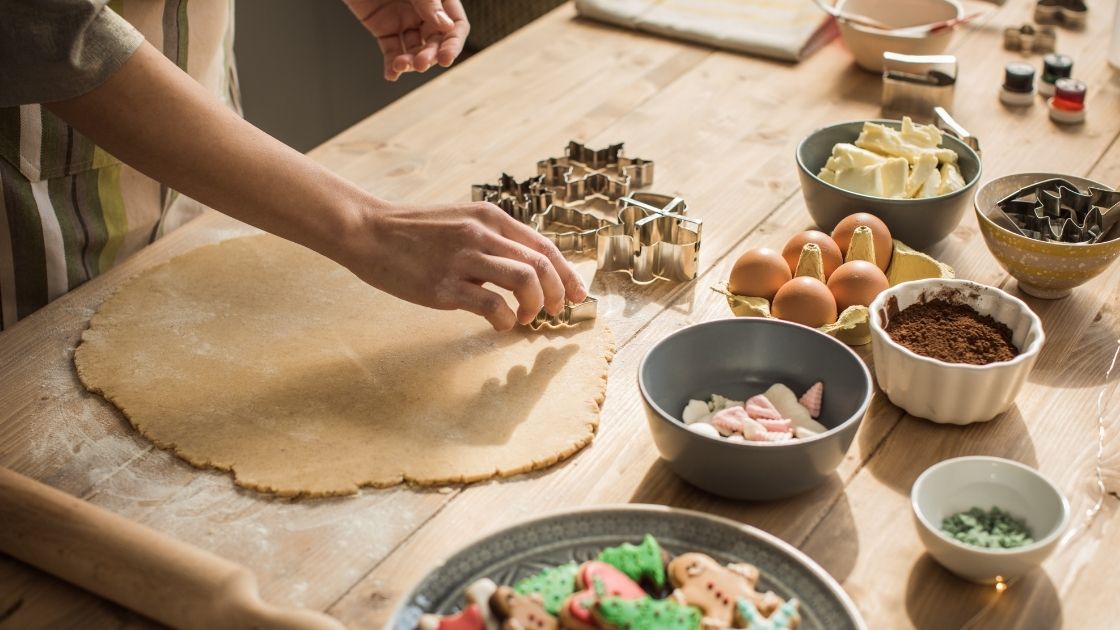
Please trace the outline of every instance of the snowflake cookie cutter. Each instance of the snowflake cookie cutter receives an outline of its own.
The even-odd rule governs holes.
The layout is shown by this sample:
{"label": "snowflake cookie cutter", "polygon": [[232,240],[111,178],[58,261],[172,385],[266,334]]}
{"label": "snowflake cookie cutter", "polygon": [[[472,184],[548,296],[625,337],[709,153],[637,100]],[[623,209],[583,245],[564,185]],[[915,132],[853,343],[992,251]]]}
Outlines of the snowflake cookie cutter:
{"label": "snowflake cookie cutter", "polygon": [[610,272],[620,271],[629,273],[634,282],[644,284],[660,279],[681,282],[694,279],[697,274],[702,227],[702,220],[686,216],[687,205],[680,197],[655,193],[643,192],[618,199],[618,223],[606,226],[599,231],[597,245],[597,269]]}
{"label": "snowflake cookie cutter", "polygon": [[1118,237],[1114,229],[1120,219],[1120,192],[1090,186],[1087,193],[1082,193],[1077,186],[1063,179],[1053,178],[1020,189],[996,203],[1007,218],[1011,226],[1022,235],[1036,240],[1072,243],[1090,244]]}
{"label": "snowflake cookie cutter", "polygon": [[576,141],[570,141],[562,157],[544,159],[537,163],[538,176],[543,177],[544,184],[556,190],[558,197],[566,203],[571,204],[593,197],[599,197],[612,201],[627,195],[633,189],[645,187],[652,183],[654,174],[654,161],[624,156],[622,143],[611,145],[604,149],[593,150]]}

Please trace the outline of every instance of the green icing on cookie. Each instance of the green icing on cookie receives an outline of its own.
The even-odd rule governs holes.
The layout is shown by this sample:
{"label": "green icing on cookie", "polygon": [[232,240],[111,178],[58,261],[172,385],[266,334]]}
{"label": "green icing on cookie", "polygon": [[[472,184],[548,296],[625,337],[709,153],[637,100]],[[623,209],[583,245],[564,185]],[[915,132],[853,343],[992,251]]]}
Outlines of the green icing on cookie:
{"label": "green icing on cookie", "polygon": [[647,534],[640,545],[625,543],[619,546],[604,549],[599,556],[599,560],[613,566],[636,582],[641,582],[646,578],[658,589],[663,589],[666,580],[665,569],[661,547],[652,535]]}
{"label": "green icing on cookie", "polygon": [[545,569],[538,573],[518,581],[514,586],[515,592],[522,595],[538,594],[542,597],[545,608],[550,614],[557,615],[566,599],[576,591],[576,576],[578,569],[578,564],[572,562],[567,564]]}
{"label": "green icing on cookie", "polygon": [[740,618],[746,625],[747,630],[789,630],[797,626],[800,621],[800,616],[798,611],[799,603],[797,599],[793,598],[783,603],[769,618],[762,615],[757,609],[753,602],[741,599],[737,601],[737,607]]}
{"label": "green icing on cookie", "polygon": [[602,598],[596,608],[597,617],[608,627],[621,628],[628,630],[695,630],[700,627],[702,616],[700,610],[692,606],[683,605],[671,599],[657,600],[647,597],[635,600],[628,600],[613,596]]}

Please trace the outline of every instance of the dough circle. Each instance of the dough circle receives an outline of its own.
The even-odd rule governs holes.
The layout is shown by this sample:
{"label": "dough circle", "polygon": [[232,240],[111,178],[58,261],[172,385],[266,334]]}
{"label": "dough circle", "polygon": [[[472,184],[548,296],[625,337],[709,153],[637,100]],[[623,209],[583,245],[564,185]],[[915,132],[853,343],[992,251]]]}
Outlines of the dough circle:
{"label": "dough circle", "polygon": [[363,486],[386,487],[405,482],[428,485],[475,481],[543,468],[571,456],[593,439],[604,395],[608,365],[613,349],[610,333],[602,321],[554,331],[494,332],[482,318],[460,311],[438,311],[415,306],[369,287],[347,270],[316,253],[271,235],[235,239],[202,247],[143,273],[100,306],[74,355],[81,382],[116,405],[140,433],[194,465],[231,471],[238,486],[286,496],[351,494]]}

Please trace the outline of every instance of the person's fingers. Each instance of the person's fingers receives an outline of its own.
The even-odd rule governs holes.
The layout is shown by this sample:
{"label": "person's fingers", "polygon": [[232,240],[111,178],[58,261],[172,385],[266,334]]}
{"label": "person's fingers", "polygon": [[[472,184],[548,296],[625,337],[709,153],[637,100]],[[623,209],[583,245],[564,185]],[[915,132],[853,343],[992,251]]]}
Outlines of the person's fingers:
{"label": "person's fingers", "polygon": [[400,35],[404,52],[413,55],[423,47],[424,42],[419,29],[410,28],[404,30]]}
{"label": "person's fingers", "polygon": [[472,283],[464,282],[459,285],[453,299],[456,307],[481,316],[488,320],[495,330],[503,331],[511,329],[517,322],[515,315],[506,302],[501,296],[494,292]]}
{"label": "person's fingers", "polygon": [[559,277],[564,288],[564,295],[567,300],[576,303],[584,301],[588,294],[583,282],[579,275],[558,249],[554,243],[532,228],[514,219],[492,203],[478,208],[481,220],[507,238],[517,242],[546,257]]}
{"label": "person's fingers", "polygon": [[440,32],[448,32],[455,26],[452,17],[445,11],[441,0],[411,0],[413,7],[423,20]]}
{"label": "person's fingers", "polygon": [[552,261],[545,255],[517,242],[496,233],[490,233],[489,241],[485,247],[486,253],[524,263],[534,270],[543,293],[543,308],[551,315],[557,315],[564,306],[566,290],[559,274]]}
{"label": "person's fingers", "polygon": [[400,57],[404,52],[401,39],[397,33],[392,35],[376,37],[382,52],[384,67],[384,76],[386,80],[394,81],[399,78],[401,71],[396,70],[394,66],[398,57]]}
{"label": "person's fingers", "polygon": [[424,44],[421,50],[414,54],[414,65],[417,72],[424,72],[431,68],[436,62],[439,44],[439,35],[431,35]]}
{"label": "person's fingers", "polygon": [[444,67],[450,66],[461,53],[464,47],[467,35],[469,31],[469,24],[465,21],[461,22],[457,22],[454,30],[444,35],[439,47],[438,53],[436,58],[439,64]]}
{"label": "person's fingers", "polygon": [[508,258],[483,254],[471,258],[469,263],[470,267],[466,272],[470,280],[480,284],[489,283],[510,291],[518,302],[517,321],[522,324],[528,324],[544,308],[544,294],[536,271],[528,264]]}

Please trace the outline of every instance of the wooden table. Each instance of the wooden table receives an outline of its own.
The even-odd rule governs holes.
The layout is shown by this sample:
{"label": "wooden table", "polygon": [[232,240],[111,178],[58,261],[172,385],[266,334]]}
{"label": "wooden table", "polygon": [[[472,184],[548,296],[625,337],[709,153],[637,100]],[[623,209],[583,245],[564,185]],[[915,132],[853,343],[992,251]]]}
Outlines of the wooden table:
{"label": "wooden table", "polygon": [[[656,191],[681,193],[706,224],[701,276],[688,284],[638,287],[617,276],[597,280],[602,316],[611,319],[618,345],[599,433],[592,445],[564,464],[535,474],[462,488],[379,490],[334,500],[279,500],[235,488],[226,474],[196,470],[140,438],[108,403],[81,390],[71,363],[73,349],[95,308],[131,275],[199,245],[246,231],[245,227],[214,213],[202,217],[0,335],[0,463],[158,530],[246,565],[258,574],[266,600],[327,611],[356,627],[381,627],[403,593],[432,565],[472,538],[522,518],[568,506],[642,501],[703,510],[765,529],[801,548],[844,584],[873,628],[1049,627],[1094,628],[1114,626],[1115,561],[1120,555],[1120,464],[1115,411],[1110,415],[1103,465],[1109,493],[1091,523],[1083,515],[1099,496],[1093,483],[1097,454],[1096,396],[1116,399],[1115,380],[1105,384],[1104,372],[1120,332],[1120,264],[1061,301],[1026,300],[1043,319],[1049,340],[1014,408],[993,422],[965,427],[940,426],[908,416],[878,394],[844,463],[824,486],[791,500],[759,504],[722,501],[682,483],[660,462],[646,428],[635,380],[636,366],[648,345],[683,325],[730,315],[723,298],[710,290],[748,246],[782,244],[787,236],[810,225],[798,187],[793,155],[796,142],[818,125],[878,115],[879,78],[858,70],[838,40],[797,66],[782,64],[617,30],[576,19],[571,5],[562,7],[313,151],[312,157],[383,196],[415,202],[465,199],[471,183],[491,181],[503,170],[525,177],[539,158],[554,155],[573,137],[595,146],[625,140],[629,154],[658,160]],[[912,525],[907,493],[916,476],[935,461],[967,453],[1011,457],[1039,468],[1063,487],[1074,506],[1076,534],[1045,565],[1002,593],[956,580],[925,555]],[[1059,48],[1075,57],[1075,74],[1089,83],[1089,122],[1077,128],[1051,125],[1044,106],[1009,112],[996,99],[1004,63],[1018,57],[1000,48],[1002,27],[1029,20],[1030,2],[1012,2],[958,34],[954,49],[963,62],[954,111],[983,141],[985,179],[1018,171],[1057,171],[1120,184],[1120,83],[1105,62],[1105,34],[1114,3],[1093,1],[1088,32],[1059,31]],[[0,557],[0,625],[53,627],[148,626],[150,622],[9,558]],[[971,214],[931,253],[954,266],[959,276],[1016,290],[984,247]]]}

